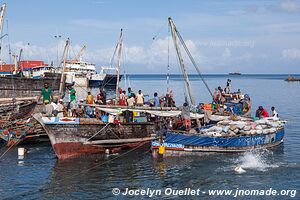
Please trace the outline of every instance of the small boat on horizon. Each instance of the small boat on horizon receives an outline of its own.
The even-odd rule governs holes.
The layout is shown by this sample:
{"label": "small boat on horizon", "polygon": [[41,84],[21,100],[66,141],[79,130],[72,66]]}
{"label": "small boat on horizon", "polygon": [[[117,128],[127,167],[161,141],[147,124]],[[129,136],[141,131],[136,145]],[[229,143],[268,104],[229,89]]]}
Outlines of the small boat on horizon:
{"label": "small boat on horizon", "polygon": [[239,72],[230,72],[229,75],[243,75]]}
{"label": "small boat on horizon", "polygon": [[292,76],[287,76],[289,77],[285,79],[285,81],[290,82],[300,81],[300,78],[299,78]]}

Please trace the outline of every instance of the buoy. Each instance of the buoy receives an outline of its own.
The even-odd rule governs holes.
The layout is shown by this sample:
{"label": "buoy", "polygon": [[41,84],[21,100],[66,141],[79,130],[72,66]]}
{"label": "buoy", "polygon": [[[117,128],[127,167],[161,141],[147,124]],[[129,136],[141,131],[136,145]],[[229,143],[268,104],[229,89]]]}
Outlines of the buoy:
{"label": "buoy", "polygon": [[159,152],[158,153],[162,155],[165,153],[165,147],[163,146],[159,146]]}
{"label": "buoy", "polygon": [[236,167],[235,167],[234,171],[239,172],[237,173],[242,173],[247,172],[239,165]]}

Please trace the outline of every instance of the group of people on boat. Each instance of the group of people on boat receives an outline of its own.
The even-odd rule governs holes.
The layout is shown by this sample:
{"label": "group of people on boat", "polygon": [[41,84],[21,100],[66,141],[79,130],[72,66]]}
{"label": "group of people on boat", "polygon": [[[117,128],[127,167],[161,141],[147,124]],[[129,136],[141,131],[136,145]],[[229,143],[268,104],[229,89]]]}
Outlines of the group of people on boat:
{"label": "group of people on boat", "polygon": [[[157,92],[154,92],[153,97],[149,101],[145,101],[145,96],[140,89],[136,94],[130,87],[126,90],[119,89],[119,96],[115,99],[108,99],[105,90],[101,86],[95,99],[92,92],[88,91],[87,94],[86,99],[82,99],[77,102],[76,99],[76,92],[72,85],[67,85],[64,95],[57,100],[54,100],[52,90],[46,82],[39,98],[43,97],[44,109],[43,113],[45,116],[89,118],[97,118],[106,121],[109,114],[98,109],[96,105],[111,105],[125,107],[141,107],[145,106],[152,107],[176,107],[172,90],[165,95],[159,96]],[[219,113],[223,114],[226,112],[230,114],[242,113],[240,115],[247,117],[251,117],[251,103],[250,96],[246,94],[242,96],[240,89],[235,92],[231,92],[231,80],[228,79],[224,91],[220,86],[216,88],[213,96],[213,100],[211,104],[199,104],[198,113],[203,113],[205,117],[201,121],[190,118],[190,106],[186,101],[181,108],[182,113],[179,117],[171,118],[166,117],[167,122],[173,129],[188,130],[209,123],[209,116],[213,113]],[[158,118],[144,113],[137,113],[126,111],[117,116],[121,118],[121,122],[132,122],[140,120],[144,122],[149,121],[157,121]],[[256,118],[270,117],[269,116],[268,112],[260,105],[256,112]],[[272,116],[278,117],[278,114],[274,107],[272,107]]]}
{"label": "group of people on boat", "polygon": [[92,104],[105,105],[115,105],[132,107],[135,106],[140,107],[144,106],[157,107],[176,107],[175,102],[173,98],[173,92],[171,91],[164,96],[159,97],[157,92],[154,92],[153,98],[146,102],[145,101],[145,96],[149,96],[143,94],[141,89],[136,93],[129,87],[127,91],[120,89],[119,92],[119,97],[113,100],[108,100],[106,93],[103,87],[100,87],[99,92],[95,99],[93,95],[89,90],[87,93],[86,100],[82,99],[78,101],[76,98],[76,91],[72,85],[67,85],[64,94],[58,99],[54,99],[53,92],[48,83],[45,83],[43,88],[38,98],[38,102],[42,98],[44,106],[42,113],[46,116],[69,117],[94,117],[101,116],[97,110]]}
{"label": "group of people on boat", "polygon": [[[259,119],[263,118],[270,117],[270,116],[268,112],[263,106],[259,106],[257,110],[256,111],[255,117]],[[274,106],[272,106],[271,109],[271,116],[274,117],[279,118],[279,115]]]}

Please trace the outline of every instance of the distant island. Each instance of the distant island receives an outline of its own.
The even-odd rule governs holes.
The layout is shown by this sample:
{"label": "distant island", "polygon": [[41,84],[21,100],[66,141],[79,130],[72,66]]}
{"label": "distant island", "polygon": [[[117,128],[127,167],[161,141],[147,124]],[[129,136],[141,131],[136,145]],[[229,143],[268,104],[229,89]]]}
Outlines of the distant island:
{"label": "distant island", "polygon": [[229,75],[243,75],[241,73],[237,72],[230,72]]}

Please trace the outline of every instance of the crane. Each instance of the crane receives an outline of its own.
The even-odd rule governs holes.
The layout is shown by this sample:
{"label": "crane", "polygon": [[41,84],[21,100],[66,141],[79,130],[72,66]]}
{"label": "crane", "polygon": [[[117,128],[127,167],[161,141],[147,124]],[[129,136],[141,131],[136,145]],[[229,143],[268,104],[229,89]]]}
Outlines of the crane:
{"label": "crane", "polygon": [[[21,68],[21,67],[20,63],[23,50],[21,47],[19,54],[18,61],[18,70],[22,69]],[[23,72],[23,69],[22,70]]]}
{"label": "crane", "polygon": [[88,46],[84,45],[83,46],[76,56],[75,56],[73,60],[76,61],[78,61],[81,57],[84,51],[87,47]]}

